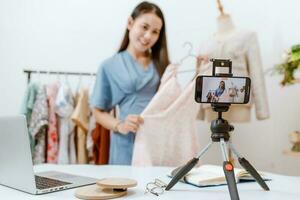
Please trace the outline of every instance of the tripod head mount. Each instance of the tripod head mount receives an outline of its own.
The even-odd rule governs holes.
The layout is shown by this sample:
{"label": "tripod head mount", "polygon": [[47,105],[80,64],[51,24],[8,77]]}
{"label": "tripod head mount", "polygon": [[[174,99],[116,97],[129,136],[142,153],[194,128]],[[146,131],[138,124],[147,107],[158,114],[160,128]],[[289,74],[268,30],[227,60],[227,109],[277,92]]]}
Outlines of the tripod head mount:
{"label": "tripod head mount", "polygon": [[224,119],[221,117],[222,118],[218,118],[212,121],[211,124],[210,128],[212,133],[211,136],[212,141],[217,142],[219,142],[222,137],[225,141],[228,141],[230,137],[229,132],[233,131],[235,127],[228,123],[228,121]]}

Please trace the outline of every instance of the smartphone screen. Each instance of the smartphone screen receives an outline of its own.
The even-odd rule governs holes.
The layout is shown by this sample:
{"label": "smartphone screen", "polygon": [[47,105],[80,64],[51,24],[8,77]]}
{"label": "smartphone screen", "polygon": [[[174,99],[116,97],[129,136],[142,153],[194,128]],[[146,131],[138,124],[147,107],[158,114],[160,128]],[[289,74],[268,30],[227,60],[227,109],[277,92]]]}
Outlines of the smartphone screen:
{"label": "smartphone screen", "polygon": [[225,77],[203,76],[198,76],[196,80],[196,91],[195,98],[198,103],[220,103],[241,104],[245,104],[249,102],[250,92],[250,86],[251,80],[247,77]]}

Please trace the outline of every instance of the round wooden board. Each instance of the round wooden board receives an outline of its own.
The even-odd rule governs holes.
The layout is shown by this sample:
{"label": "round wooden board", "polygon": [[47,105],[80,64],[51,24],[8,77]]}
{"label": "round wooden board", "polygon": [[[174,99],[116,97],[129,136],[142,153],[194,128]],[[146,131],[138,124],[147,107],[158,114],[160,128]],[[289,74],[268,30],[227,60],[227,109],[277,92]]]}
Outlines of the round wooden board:
{"label": "round wooden board", "polygon": [[102,188],[117,189],[125,189],[129,188],[134,187],[137,185],[137,181],[132,179],[124,178],[106,178],[99,180],[96,184]]}
{"label": "round wooden board", "polygon": [[80,199],[89,200],[101,200],[117,198],[123,196],[127,194],[127,191],[113,191],[115,190],[105,188],[101,188],[95,184],[89,186],[83,187],[76,189],[75,194],[76,197]]}

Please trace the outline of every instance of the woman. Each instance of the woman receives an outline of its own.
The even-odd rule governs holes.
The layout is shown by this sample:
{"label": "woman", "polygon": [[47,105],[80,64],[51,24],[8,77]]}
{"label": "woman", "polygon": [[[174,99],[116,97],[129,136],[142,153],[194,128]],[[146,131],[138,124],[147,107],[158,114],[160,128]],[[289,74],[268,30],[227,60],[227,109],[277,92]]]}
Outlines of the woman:
{"label": "woman", "polygon": [[224,92],[225,88],[225,83],[224,81],[220,81],[218,88],[214,91],[213,103],[214,102],[218,102],[220,97]]}
{"label": "woman", "polygon": [[[118,53],[103,62],[99,68],[97,74],[95,86],[91,100],[91,103],[96,121],[106,128],[113,131],[111,138],[109,164],[119,164],[130,165],[131,163],[135,134],[144,120],[139,115],[147,105],[155,94],[159,84],[160,78],[169,62],[166,39],[165,24],[163,13],[157,5],[147,2],[141,2],[133,11],[128,20],[127,29]],[[114,118],[109,112],[118,105],[119,110],[119,119]]]}

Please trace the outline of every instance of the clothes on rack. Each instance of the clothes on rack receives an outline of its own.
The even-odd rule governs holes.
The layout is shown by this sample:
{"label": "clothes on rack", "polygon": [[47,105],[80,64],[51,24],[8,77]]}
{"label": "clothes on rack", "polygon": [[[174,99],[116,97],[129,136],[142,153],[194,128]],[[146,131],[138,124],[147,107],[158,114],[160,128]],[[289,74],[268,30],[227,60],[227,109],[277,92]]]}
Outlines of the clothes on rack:
{"label": "clothes on rack", "polygon": [[[21,111],[20,112],[26,116],[27,122],[29,122],[31,121],[31,118],[32,112],[36,98],[37,93],[38,89],[38,84],[34,83],[29,83],[29,84],[25,92],[25,93],[21,107]],[[32,133],[31,135],[29,131],[30,144],[32,153],[34,150],[34,145],[35,147],[33,136],[32,138]],[[29,123],[28,124],[29,127]]]}
{"label": "clothes on rack", "polygon": [[90,118],[88,126],[87,138],[86,145],[88,157],[88,163],[94,164],[95,162],[94,158],[93,151],[94,142],[92,136],[93,138],[93,131],[96,127],[96,120],[94,116],[93,114],[92,116],[92,110],[90,110],[91,115]]}
{"label": "clothes on rack", "polygon": [[190,158],[195,156],[198,151],[200,146],[199,141],[199,134],[196,130],[196,119],[199,109],[199,105],[194,100],[195,83],[193,80],[182,90],[176,76],[179,65],[169,65],[162,77],[160,87],[158,91],[141,115],[144,119],[144,123],[136,134],[135,143],[133,153],[132,165],[141,166],[150,166],[154,165],[161,166],[179,166],[187,162]]}
{"label": "clothes on rack", "polygon": [[[262,63],[258,41],[256,34],[250,31],[235,29],[221,37],[216,35],[211,37],[202,45],[200,54],[204,54],[211,58],[231,59],[232,63],[232,69],[234,76],[249,76],[251,79],[251,85],[252,97],[249,103],[244,105],[232,105],[231,109],[228,112],[224,113],[224,117],[228,119],[232,122],[248,122],[251,118],[251,108],[254,103],[255,107],[257,120],[261,120],[269,118],[269,110],[267,97],[264,80]],[[212,111],[209,104],[202,104],[198,117],[203,120],[211,121],[217,117],[217,113]],[[212,63],[207,63],[200,66],[200,75],[212,75]]]}
{"label": "clothes on rack", "polygon": [[52,84],[48,84],[46,87],[48,103],[48,110],[49,114],[48,123],[47,145],[47,163],[57,163],[58,153],[58,133],[59,135],[58,126],[58,120],[57,115],[55,111],[55,101],[58,91],[59,85],[58,83],[54,83]]}
{"label": "clothes on rack", "polygon": [[[102,141],[94,139],[96,137],[91,133],[95,132],[96,122],[90,117],[92,113],[89,107],[89,91],[81,87],[78,93],[77,100],[74,98],[69,84],[57,82],[46,84],[36,83],[29,83],[24,98],[21,110],[22,114],[26,115],[29,133],[31,140],[33,160],[34,164],[44,163],[73,164],[77,163],[82,164],[90,163],[101,164],[108,164],[109,140],[110,132],[102,127],[100,132],[97,137]],[[92,142],[91,161],[88,159],[87,150],[90,141]],[[93,151],[93,145],[97,147]]]}
{"label": "clothes on rack", "polygon": [[30,122],[29,127],[29,132],[34,140],[35,140],[34,144],[33,159],[33,163],[36,164],[44,163],[46,158],[45,152],[46,146],[46,140],[48,124],[48,110],[47,101],[46,90],[45,86],[39,84],[33,108]]}
{"label": "clothes on rack", "polygon": [[55,104],[55,108],[57,115],[58,113],[60,127],[59,132],[59,136],[60,140],[59,144],[58,161],[59,164],[63,164],[76,163],[75,149],[74,136],[74,125],[72,122],[70,117],[74,110],[74,101],[72,93],[71,88],[68,87],[68,85],[62,84],[59,89],[56,100]]}
{"label": "clothes on rack", "polygon": [[84,88],[81,88],[78,94],[78,98],[74,112],[72,114],[71,118],[73,122],[77,127],[77,156],[77,162],[80,164],[84,164],[88,163],[88,158],[86,144],[88,128],[89,117],[90,113],[88,101],[88,90]]}
{"label": "clothes on rack", "polygon": [[106,129],[98,123],[97,123],[95,128],[92,132],[93,146],[93,156],[94,164],[108,164],[109,160],[109,155],[110,137],[110,131]]}

